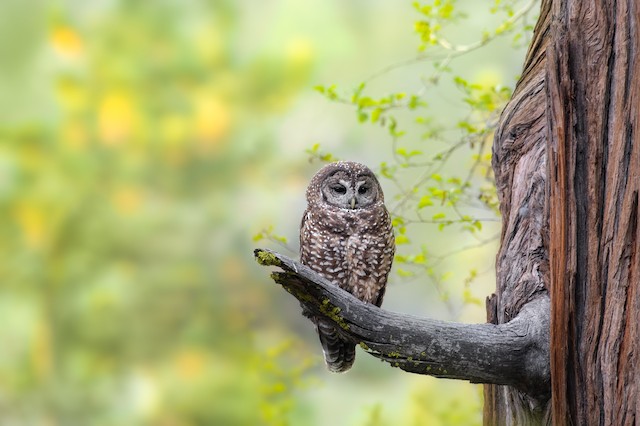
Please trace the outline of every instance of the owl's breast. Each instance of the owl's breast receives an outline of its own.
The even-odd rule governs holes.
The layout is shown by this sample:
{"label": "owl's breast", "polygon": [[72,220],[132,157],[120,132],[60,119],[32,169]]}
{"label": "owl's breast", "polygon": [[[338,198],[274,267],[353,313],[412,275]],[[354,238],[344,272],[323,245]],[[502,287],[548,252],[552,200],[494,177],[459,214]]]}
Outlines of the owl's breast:
{"label": "owl's breast", "polygon": [[352,211],[344,209],[333,208],[331,209],[325,209],[309,211],[308,221],[314,223],[316,228],[324,233],[338,236],[347,237],[353,234],[357,229],[357,218]]}

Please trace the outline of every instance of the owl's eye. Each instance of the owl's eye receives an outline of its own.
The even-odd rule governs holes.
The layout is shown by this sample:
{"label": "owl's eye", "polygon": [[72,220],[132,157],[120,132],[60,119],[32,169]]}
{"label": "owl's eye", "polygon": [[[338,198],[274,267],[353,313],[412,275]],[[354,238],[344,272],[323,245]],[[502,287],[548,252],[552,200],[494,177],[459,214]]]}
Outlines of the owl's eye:
{"label": "owl's eye", "polygon": [[359,186],[358,193],[361,194],[366,194],[364,193],[368,192],[369,188],[366,186],[361,186],[360,188]]}
{"label": "owl's eye", "polygon": [[332,187],[332,190],[340,194],[345,194],[346,192],[346,188],[342,185],[336,185]]}

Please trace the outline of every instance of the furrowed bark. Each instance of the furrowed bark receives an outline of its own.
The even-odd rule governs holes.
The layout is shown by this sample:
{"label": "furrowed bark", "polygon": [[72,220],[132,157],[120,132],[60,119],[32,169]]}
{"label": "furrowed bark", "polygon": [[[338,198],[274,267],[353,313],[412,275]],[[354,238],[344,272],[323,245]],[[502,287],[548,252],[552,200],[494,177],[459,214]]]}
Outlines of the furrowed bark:
{"label": "furrowed bark", "polygon": [[640,138],[638,130],[640,107],[640,59],[639,8],[637,0],[597,0],[586,2],[579,0],[554,1],[552,30],[555,35],[549,54],[547,101],[549,105],[549,160],[552,237],[550,241],[552,312],[553,422],[559,424],[637,425],[640,402],[638,352],[640,345],[638,285],[640,274],[638,219],[638,196],[640,189]]}
{"label": "furrowed bark", "polygon": [[[523,307],[539,298],[548,298],[549,265],[548,256],[548,210],[546,154],[547,124],[545,97],[545,83],[546,52],[549,41],[550,13],[551,1],[543,1],[540,17],[534,31],[534,36],[526,57],[523,72],[510,101],[503,111],[494,138],[492,163],[494,171],[503,224],[500,248],[496,260],[496,292],[487,302],[487,321],[497,324],[504,324],[521,314]],[[485,398],[484,419],[485,425],[514,425],[543,424],[549,422],[549,400],[533,399],[519,388],[511,386],[486,385],[484,391]]]}
{"label": "furrowed bark", "polygon": [[489,383],[507,385],[520,389],[534,400],[547,401],[549,394],[549,364],[548,355],[549,301],[547,297],[539,297],[522,307],[520,314],[505,324],[466,324],[447,322],[391,312],[363,302],[328,281],[307,267],[278,253],[257,249],[255,253],[257,260],[262,264],[280,267],[284,272],[275,272],[271,277],[281,285],[315,315],[323,315],[335,323],[345,338],[359,344],[368,353],[408,372],[444,378],[468,380],[475,383]]}
{"label": "furrowed bark", "polygon": [[521,78],[512,99],[503,112],[494,141],[494,166],[503,219],[503,238],[497,261],[497,292],[488,305],[488,319],[496,323],[507,321],[540,288],[551,292],[551,357],[552,403],[541,411],[531,406],[526,395],[513,387],[485,386],[485,424],[636,424],[640,407],[640,346],[640,293],[638,287],[640,272],[638,217],[638,194],[640,190],[640,138],[637,131],[640,107],[640,30],[640,8],[635,0],[544,0]]}

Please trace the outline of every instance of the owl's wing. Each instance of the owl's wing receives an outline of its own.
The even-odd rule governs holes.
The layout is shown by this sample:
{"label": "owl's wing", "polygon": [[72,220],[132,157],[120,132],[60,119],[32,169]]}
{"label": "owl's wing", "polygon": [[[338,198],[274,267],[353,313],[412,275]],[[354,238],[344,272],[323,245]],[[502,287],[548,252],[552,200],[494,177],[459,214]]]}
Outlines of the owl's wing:
{"label": "owl's wing", "polygon": [[380,307],[383,301],[384,296],[386,291],[386,285],[385,285],[379,290],[378,295],[374,303],[376,306]]}
{"label": "owl's wing", "polygon": [[[317,219],[308,208],[303,215],[300,230],[300,258],[301,262],[339,286],[344,277],[341,267],[343,255],[340,239],[326,230],[328,223]],[[303,306],[303,314],[311,319],[316,326],[327,367],[331,372],[344,372],[351,368],[355,359],[355,345],[342,339],[334,324],[328,319],[315,316]]]}
{"label": "owl's wing", "polygon": [[383,282],[377,298],[375,302],[375,306],[381,306],[386,289],[386,285],[393,261],[395,252],[395,239],[392,226],[389,218],[389,224],[384,235],[384,247],[380,257],[379,270],[380,278]]}
{"label": "owl's wing", "polygon": [[301,220],[300,229],[299,241],[300,245],[300,262],[306,265],[308,264],[309,257],[310,253],[309,247],[310,239],[310,230],[308,224],[308,220],[309,212],[307,208],[304,213]]}
{"label": "owl's wing", "polygon": [[348,287],[352,294],[366,302],[380,306],[383,298],[388,277],[391,267],[395,250],[393,233],[390,227],[384,226],[374,234],[357,234],[350,237],[347,242],[347,259],[349,271]]}

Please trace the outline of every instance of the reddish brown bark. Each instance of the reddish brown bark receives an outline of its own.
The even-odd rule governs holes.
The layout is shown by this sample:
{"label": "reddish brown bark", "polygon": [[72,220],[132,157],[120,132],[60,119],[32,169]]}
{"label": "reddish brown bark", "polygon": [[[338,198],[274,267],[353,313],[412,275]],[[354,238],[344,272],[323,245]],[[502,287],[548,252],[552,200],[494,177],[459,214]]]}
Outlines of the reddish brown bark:
{"label": "reddish brown bark", "polygon": [[640,143],[637,130],[640,98],[636,78],[640,69],[637,0],[615,1],[597,1],[567,0],[554,2],[552,32],[554,41],[549,50],[547,73],[547,102],[549,110],[550,244],[552,309],[551,351],[554,424],[636,424],[637,390],[638,310],[637,289],[639,273],[638,245],[638,192],[640,184]]}
{"label": "reddish brown bark", "polygon": [[638,351],[640,311],[640,268],[638,228],[638,194],[640,187],[640,143],[637,125],[640,108],[640,57],[639,6],[636,0],[543,0],[534,38],[526,59],[523,74],[511,101],[503,113],[494,141],[494,166],[504,224],[501,247],[497,260],[497,292],[488,305],[489,322],[502,323],[517,315],[522,305],[535,296],[540,286],[549,291],[551,299],[551,404],[509,387],[485,386],[485,424],[523,424],[532,423],[620,425],[636,423],[640,404]]}

